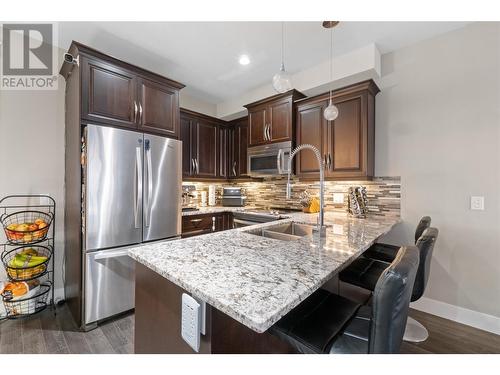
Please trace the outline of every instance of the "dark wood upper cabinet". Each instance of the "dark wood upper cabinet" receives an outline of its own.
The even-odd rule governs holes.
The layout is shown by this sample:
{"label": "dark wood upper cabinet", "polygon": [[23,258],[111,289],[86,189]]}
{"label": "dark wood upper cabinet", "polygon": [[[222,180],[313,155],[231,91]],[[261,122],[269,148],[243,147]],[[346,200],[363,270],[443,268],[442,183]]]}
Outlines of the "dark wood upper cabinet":
{"label": "dark wood upper cabinet", "polygon": [[[318,147],[325,163],[325,177],[331,179],[364,178],[372,178],[374,173],[375,95],[380,91],[373,81],[369,80],[334,91],[333,101],[339,110],[339,116],[335,121],[329,122],[324,119],[323,112],[327,106],[329,97],[328,93],[314,97],[300,100],[296,103],[297,125],[297,144],[309,143]],[[296,165],[296,173],[299,178],[318,178],[318,170],[316,158],[312,152],[303,151],[297,158]]]}
{"label": "dark wood upper cabinet", "polygon": [[[323,118],[323,112],[328,104],[322,99],[314,101],[310,101],[297,106],[296,129],[297,144],[310,144],[318,148],[322,156],[324,162],[326,159],[327,148],[325,144],[327,140],[327,129],[326,125],[327,121]],[[315,155],[311,150],[305,149],[296,156],[296,173],[301,177],[317,177],[319,173],[318,163]]]}
{"label": "dark wood upper cabinet", "polygon": [[218,148],[219,152],[218,159],[218,177],[222,179],[226,179],[230,177],[229,168],[229,151],[230,131],[228,127],[224,125],[219,125],[219,139]]}
{"label": "dark wood upper cabinet", "polygon": [[179,138],[179,90],[174,89],[169,86],[145,79],[139,80],[139,112],[138,117],[139,125],[139,129],[144,131],[175,138]]}
{"label": "dark wood upper cabinet", "polygon": [[196,122],[194,130],[196,139],[195,143],[196,145],[195,157],[196,175],[202,178],[218,178],[218,128],[217,124],[206,122],[200,120]]}
{"label": "dark wood upper cabinet", "polygon": [[192,120],[189,116],[185,116],[181,113],[180,120],[180,139],[182,142],[182,171],[183,177],[188,177],[193,175],[195,171],[194,162],[194,152],[193,150],[194,144],[192,141]]}
{"label": "dark wood upper cabinet", "polygon": [[248,117],[246,116],[236,120],[231,121],[229,147],[228,146],[229,154],[229,177],[232,178],[248,177],[247,168],[247,159],[248,137]]}
{"label": "dark wood upper cabinet", "polygon": [[330,124],[329,131],[328,169],[327,173],[333,176],[345,174],[353,175],[359,173],[363,175],[366,168],[364,158],[366,152],[365,147],[367,139],[366,134],[366,128],[362,123],[364,100],[363,95],[361,94],[353,97],[338,99],[334,101],[339,111],[339,117]]}
{"label": "dark wood upper cabinet", "polygon": [[228,179],[228,152],[229,130],[221,120],[192,111],[185,109],[180,109],[180,118],[181,128],[180,133],[183,144],[183,176],[185,179],[196,180],[196,179],[207,180]]}
{"label": "dark wood upper cabinet", "polygon": [[285,93],[279,94],[244,106],[248,109],[248,116],[249,146],[254,146],[271,143],[287,141],[294,141],[295,122],[294,101],[302,98],[305,96],[296,90],[291,90]]}
{"label": "dark wood upper cabinet", "polygon": [[[179,111],[179,91],[184,85],[157,74],[125,62],[100,52],[77,42],[73,42],[69,50],[74,57],[78,56],[80,61],[81,109],[81,117],[84,121],[105,126],[116,126],[179,139],[180,126]],[[73,65],[64,63],[60,71],[67,81],[73,70]]]}
{"label": "dark wood upper cabinet", "polygon": [[279,142],[292,140],[293,132],[292,122],[293,118],[293,114],[292,109],[293,105],[292,98],[290,97],[284,100],[272,102],[269,105],[268,115],[269,133],[272,142]]}
{"label": "dark wood upper cabinet", "polygon": [[262,106],[258,107],[251,108],[248,109],[248,117],[250,126],[249,127],[249,145],[259,145],[267,143],[267,136],[266,132],[267,118],[266,111],[267,113],[267,106]]}
{"label": "dark wood upper cabinet", "polygon": [[135,110],[137,83],[137,79],[134,73],[116,66],[87,58],[83,58],[82,60],[82,117],[87,120],[97,122],[103,122],[118,126],[132,128],[136,128],[136,114]]}

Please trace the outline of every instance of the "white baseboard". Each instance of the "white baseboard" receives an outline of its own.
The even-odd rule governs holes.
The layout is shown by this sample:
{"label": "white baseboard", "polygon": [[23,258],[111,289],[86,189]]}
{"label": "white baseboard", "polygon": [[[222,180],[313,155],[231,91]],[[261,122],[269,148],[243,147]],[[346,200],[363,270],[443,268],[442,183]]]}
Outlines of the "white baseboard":
{"label": "white baseboard", "polygon": [[410,307],[422,311],[467,325],[483,330],[500,335],[500,317],[486,314],[450,304],[424,297],[421,297],[418,301],[411,303]]}

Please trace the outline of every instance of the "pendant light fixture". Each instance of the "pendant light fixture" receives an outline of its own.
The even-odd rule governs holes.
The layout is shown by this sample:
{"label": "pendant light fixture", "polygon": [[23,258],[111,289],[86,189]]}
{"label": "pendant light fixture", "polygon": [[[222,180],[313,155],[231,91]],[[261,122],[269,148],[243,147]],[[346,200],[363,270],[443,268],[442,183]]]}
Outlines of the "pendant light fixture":
{"label": "pendant light fixture", "polygon": [[280,71],[273,76],[272,83],[274,89],[279,93],[283,93],[288,91],[292,89],[292,82],[290,74],[286,72],[284,65],[284,22],[282,22],[281,45],[281,62]]}
{"label": "pendant light fixture", "polygon": [[[340,21],[324,21],[322,26],[330,30],[330,86],[333,81],[333,29]],[[330,90],[329,101],[329,105],[325,108],[324,113],[324,118],[329,121],[335,120],[338,116],[339,112],[337,107],[333,103],[332,96],[333,98],[333,92],[331,88]]]}

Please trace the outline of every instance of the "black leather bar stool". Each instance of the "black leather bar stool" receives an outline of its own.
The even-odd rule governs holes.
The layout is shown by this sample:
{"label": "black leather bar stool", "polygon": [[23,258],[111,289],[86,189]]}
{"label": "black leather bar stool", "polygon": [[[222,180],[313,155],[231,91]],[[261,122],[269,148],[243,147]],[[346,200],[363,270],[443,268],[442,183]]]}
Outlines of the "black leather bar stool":
{"label": "black leather bar stool", "polygon": [[[393,245],[381,243],[376,243],[363,253],[363,256],[367,258],[378,260],[391,263],[395,257],[400,247]],[[431,217],[427,216],[422,217],[417,226],[415,233],[415,244],[426,229],[430,227],[431,221]]]}
{"label": "black leather bar stool", "polygon": [[408,314],[409,304],[419,262],[418,249],[414,246],[401,248],[393,262],[382,273],[377,281],[373,295],[371,306],[362,305],[345,298],[320,289],[304,301],[270,328],[270,332],[290,344],[302,353],[328,353],[332,354],[353,353],[398,353],[400,348]]}
{"label": "black leather bar stool", "polygon": [[[339,274],[339,279],[344,282],[372,291],[376,289],[377,280],[387,267],[388,263],[372,259],[362,257],[357,259],[349,266]],[[416,243],[419,253],[420,260],[415,283],[412,291],[411,302],[417,301],[423,295],[428,281],[430,270],[430,266],[433,249],[439,233],[437,228],[430,227],[426,229]],[[428,333],[424,326],[409,316],[404,338],[405,341],[418,342],[424,341],[428,338]]]}

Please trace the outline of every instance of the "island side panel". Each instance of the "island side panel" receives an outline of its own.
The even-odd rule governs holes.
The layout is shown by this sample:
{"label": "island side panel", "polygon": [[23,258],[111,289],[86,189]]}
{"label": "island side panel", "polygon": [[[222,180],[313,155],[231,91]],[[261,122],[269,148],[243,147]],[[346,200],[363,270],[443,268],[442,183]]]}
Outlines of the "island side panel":
{"label": "island side panel", "polygon": [[[184,290],[155,272],[140,263],[136,262],[135,309],[134,352],[138,354],[191,354],[195,353],[187,343],[181,338],[181,297]],[[286,343],[273,336],[269,332],[259,333],[254,331],[225,314],[207,304],[206,309],[206,334],[201,336],[200,353],[227,354],[271,354],[294,353],[294,349]]]}
{"label": "island side panel", "polygon": [[[155,272],[136,261],[135,305],[134,352],[140,354],[194,354],[193,349],[181,338],[181,297],[184,290],[180,288]],[[211,318],[210,308],[207,304],[206,334],[201,336],[200,353],[211,353],[210,339],[211,335]]]}
{"label": "island side panel", "polygon": [[225,314],[212,307],[212,334],[211,348],[213,354],[292,354],[297,353],[292,346],[267,332],[262,333],[258,333],[254,331]]}

